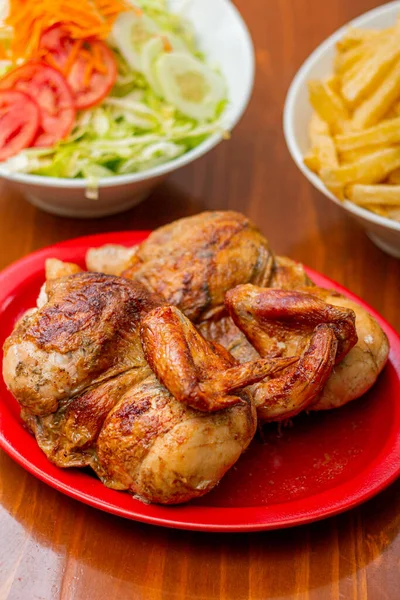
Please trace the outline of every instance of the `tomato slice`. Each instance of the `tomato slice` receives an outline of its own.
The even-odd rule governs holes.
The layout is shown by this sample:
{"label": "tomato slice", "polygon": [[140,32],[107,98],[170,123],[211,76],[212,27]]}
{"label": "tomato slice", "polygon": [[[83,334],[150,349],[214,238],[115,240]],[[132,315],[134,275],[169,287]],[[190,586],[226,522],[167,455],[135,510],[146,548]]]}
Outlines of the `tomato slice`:
{"label": "tomato slice", "polygon": [[41,37],[39,47],[50,53],[53,64],[49,64],[62,70],[66,63],[73,43],[67,31],[59,24],[55,24],[44,32]]}
{"label": "tomato slice", "polygon": [[94,67],[92,70],[89,78],[87,78],[87,71],[90,66],[89,58],[81,52],[73,64],[67,79],[75,95],[75,100],[77,108],[81,109],[88,108],[97,104],[108,94],[116,81],[117,73],[117,67],[115,59],[111,50],[102,42],[98,40],[85,44],[87,52],[93,57],[96,57],[101,67],[101,71]]}
{"label": "tomato slice", "polygon": [[91,107],[99,103],[109,92],[115,83],[117,75],[117,65],[113,54],[106,44],[98,40],[72,40],[62,25],[57,24],[45,31],[40,39],[40,48],[47,51],[43,58],[50,64],[63,72],[75,96],[75,104],[77,109],[83,109]]}
{"label": "tomato slice", "polygon": [[69,86],[62,74],[57,70],[42,62],[31,61],[5,75],[0,81],[0,89],[10,88],[24,92],[33,98],[39,106],[40,112],[40,131],[34,146],[49,146],[68,135],[73,127],[76,113],[73,95]]}
{"label": "tomato slice", "polygon": [[0,161],[5,160],[16,154],[23,149],[29,147],[32,143],[36,136],[39,128],[40,118],[40,109],[36,102],[29,96],[21,91],[9,90],[0,90]]}

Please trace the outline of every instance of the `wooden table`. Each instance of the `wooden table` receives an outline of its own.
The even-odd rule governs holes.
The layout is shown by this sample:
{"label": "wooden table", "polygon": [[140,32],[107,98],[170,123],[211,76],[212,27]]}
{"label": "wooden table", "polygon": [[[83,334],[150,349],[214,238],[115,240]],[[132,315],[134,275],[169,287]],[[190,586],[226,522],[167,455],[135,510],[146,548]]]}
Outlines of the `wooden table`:
{"label": "wooden table", "polygon": [[[148,526],[114,517],[73,501],[33,478],[1,451],[0,456],[0,600],[97,600],[154,599],[189,600],[234,599],[381,600],[398,598],[400,546],[400,487],[397,483],[366,504],[343,515],[312,525],[280,532],[233,535],[181,532]],[[153,228],[174,219],[206,209],[229,208],[244,211],[264,230],[276,251],[299,260],[344,284],[376,308],[395,328],[400,329],[400,262],[381,253],[352,221],[314,190],[297,170],[286,149],[281,126],[284,97],[294,73],[311,50],[338,27],[355,16],[377,5],[376,0],[338,0],[326,3],[319,0],[237,0],[237,4],[250,27],[256,48],[257,76],[252,103],[229,143],[224,143],[207,156],[169,178],[147,201],[124,215],[89,221],[56,218],[38,211],[2,184],[0,190],[0,268],[40,247],[75,236],[132,228]]]}

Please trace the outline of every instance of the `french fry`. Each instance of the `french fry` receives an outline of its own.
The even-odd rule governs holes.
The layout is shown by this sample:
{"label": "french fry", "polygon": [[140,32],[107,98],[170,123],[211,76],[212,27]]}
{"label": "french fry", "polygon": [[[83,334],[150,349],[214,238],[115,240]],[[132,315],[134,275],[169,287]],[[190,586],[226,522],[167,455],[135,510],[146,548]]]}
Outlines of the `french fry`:
{"label": "french fry", "polygon": [[349,105],[353,106],[371,93],[379,82],[386,74],[395,60],[400,57],[400,37],[397,30],[381,44],[368,60],[366,60],[351,79],[345,82],[342,88],[342,95]]}
{"label": "french fry", "polygon": [[385,146],[372,146],[374,147],[360,148],[338,152],[338,155],[340,163],[341,164],[355,163],[361,160],[374,154],[379,150],[385,149]]}
{"label": "french fry", "polygon": [[400,185],[388,185],[384,184],[378,185],[370,185],[356,184],[346,188],[346,194],[350,200],[352,200],[355,204],[365,206],[376,205],[395,206],[400,208]]}
{"label": "french fry", "polygon": [[384,121],[397,118],[399,115],[399,113],[395,110],[394,106],[391,106],[391,107],[388,111],[383,118]]}
{"label": "french fry", "polygon": [[343,77],[343,83],[355,77],[357,71],[366,60],[371,58],[373,54],[377,51],[384,38],[382,32],[375,32],[377,35],[343,53],[339,53],[335,56],[334,63],[334,70],[337,76]]}
{"label": "french fry", "polygon": [[363,207],[374,213],[387,218],[400,222],[400,208],[396,207],[389,207],[382,205],[380,206],[376,205],[371,205]]}
{"label": "french fry", "polygon": [[400,221],[400,17],[394,27],[383,30],[365,30],[350,28],[336,46],[337,51],[334,61],[334,72],[323,80],[309,82],[309,92],[310,102],[315,111],[309,125],[310,151],[304,159],[305,165],[319,176],[329,190],[341,200],[347,198],[377,214]]}
{"label": "french fry", "polygon": [[324,81],[333,92],[334,94],[338,94],[340,97],[341,91],[341,78],[336,75],[331,75]]}
{"label": "french fry", "polygon": [[339,52],[345,52],[361,44],[372,40],[380,37],[389,32],[393,29],[381,30],[371,30],[354,28],[350,27],[345,34],[342,39],[337,42],[336,47]]}
{"label": "french fry", "polygon": [[385,216],[393,220],[400,222],[400,208],[396,207],[383,207],[386,212]]}
{"label": "french fry", "polygon": [[391,148],[378,151],[362,159],[355,163],[346,164],[335,168],[322,168],[320,172],[321,178],[329,190],[340,198],[343,197],[344,188],[350,184],[357,183],[371,184],[381,182],[387,177],[389,173],[400,167],[400,148]]}
{"label": "french fry", "polygon": [[306,155],[303,160],[305,165],[313,172],[317,174],[318,174],[321,168],[321,164],[318,157],[315,153],[314,154],[313,152]]}
{"label": "french fry", "polygon": [[396,169],[396,170],[390,173],[388,178],[387,180],[389,184],[398,185],[400,185],[400,169]]}
{"label": "french fry", "polygon": [[367,49],[364,44],[362,44],[343,53],[339,53],[335,56],[334,63],[334,70],[336,74],[342,76],[357,64],[363,59],[370,56],[372,50],[368,45]]}
{"label": "french fry", "polygon": [[317,170],[318,171],[324,167],[337,167],[339,164],[336,150],[334,142],[331,136],[328,124],[320,118],[318,114],[314,112],[309,125],[309,134],[314,160],[312,156],[306,157],[305,164],[313,171]]}
{"label": "french fry", "polygon": [[371,96],[356,108],[353,114],[351,125],[353,129],[357,130],[369,127],[377,123],[388,111],[393,103],[400,98],[400,59],[392,67],[379,87],[373,92]]}
{"label": "french fry", "polygon": [[330,135],[330,131],[328,123],[319,116],[317,112],[313,112],[309,124],[309,135],[312,146],[314,144],[315,136],[322,135]]}
{"label": "french fry", "polygon": [[397,115],[395,116],[400,116],[400,101],[397,101],[392,105],[390,110],[395,114]]}
{"label": "french fry", "polygon": [[[341,75],[342,83],[340,92],[342,97],[342,91],[343,87],[348,83],[346,82],[352,81],[356,77],[359,72],[370,59],[373,53],[367,53],[360,61],[355,63],[349,68]],[[346,105],[349,103],[345,99]]]}
{"label": "french fry", "polygon": [[389,119],[378,124],[373,127],[359,131],[336,135],[334,139],[337,149],[341,153],[345,151],[353,150],[366,147],[366,146],[383,145],[388,145],[400,143],[400,117]]}
{"label": "french fry", "polygon": [[346,124],[349,120],[349,113],[345,105],[339,95],[335,94],[329,85],[325,82],[314,80],[308,83],[309,96],[310,102],[314,109],[323,120],[326,121],[333,132],[339,132],[346,128]]}

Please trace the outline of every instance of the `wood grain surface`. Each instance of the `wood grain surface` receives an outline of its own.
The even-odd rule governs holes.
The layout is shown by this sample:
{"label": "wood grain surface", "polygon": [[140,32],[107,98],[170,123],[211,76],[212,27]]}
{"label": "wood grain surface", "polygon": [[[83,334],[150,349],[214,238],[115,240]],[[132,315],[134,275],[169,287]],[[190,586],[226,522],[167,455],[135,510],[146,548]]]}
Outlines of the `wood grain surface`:
{"label": "wood grain surface", "polygon": [[[338,517],[315,524],[289,530],[266,533],[225,535],[182,532],[142,525],[105,514],[66,497],[35,479],[0,451],[0,600],[39,600],[212,599],[382,600],[398,598],[400,585],[399,482],[364,505]],[[343,23],[378,4],[376,0],[237,0],[237,5],[249,25],[256,47],[257,75],[253,98],[246,114],[231,139],[210,154],[172,176],[152,194],[150,198],[128,213],[105,219],[83,221],[53,217],[34,208],[4,184],[0,184],[0,268],[38,248],[78,235],[134,228],[153,228],[176,218],[206,209],[237,209],[249,215],[267,235],[276,252],[298,259],[350,288],[378,310],[398,331],[400,327],[400,261],[390,258],[377,249],[348,217],[311,187],[292,162],[285,145],[281,126],[284,98],[292,77],[311,50]]]}

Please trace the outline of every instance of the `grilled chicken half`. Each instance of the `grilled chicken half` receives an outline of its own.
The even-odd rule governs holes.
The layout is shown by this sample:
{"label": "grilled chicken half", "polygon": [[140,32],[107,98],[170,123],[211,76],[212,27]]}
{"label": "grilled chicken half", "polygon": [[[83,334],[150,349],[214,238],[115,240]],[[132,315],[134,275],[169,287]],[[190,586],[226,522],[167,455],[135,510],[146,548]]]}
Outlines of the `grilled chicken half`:
{"label": "grilled chicken half", "polygon": [[[260,349],[257,339],[269,337],[269,350],[280,351],[282,356],[288,355],[295,335],[298,341],[297,348],[302,353],[300,361],[273,379],[258,384],[257,403],[259,420],[282,420],[304,410],[321,410],[339,407],[365,393],[374,383],[387,361],[389,350],[388,340],[378,323],[357,303],[331,291],[318,289],[306,274],[302,266],[287,258],[274,256],[267,241],[251,221],[239,213],[229,211],[205,212],[176,221],[155,231],[141,244],[134,248],[107,246],[90,250],[87,256],[88,269],[117,273],[140,281],[150,290],[160,293],[168,302],[177,306],[192,320],[207,339],[221,344],[242,363],[260,358]],[[275,295],[276,311],[270,310],[263,317],[252,309],[251,327],[242,310],[233,306],[233,298],[239,301],[242,291],[229,296],[231,290],[244,284],[286,291],[286,295]],[[348,340],[344,347],[347,351],[335,356],[332,348],[335,342],[343,345],[343,340],[339,339],[332,318],[342,320]],[[266,290],[262,292],[258,289],[254,294],[260,300],[272,297]],[[287,295],[290,290],[306,295],[302,300],[299,295]],[[311,316],[312,305],[316,309],[317,323]],[[310,330],[313,321],[319,332]],[[261,355],[269,355],[264,347]],[[290,315],[294,309],[297,318]],[[286,304],[285,297],[292,299]]]}
{"label": "grilled chicken half", "polygon": [[204,494],[214,487],[250,443],[256,428],[256,412],[247,386],[292,363],[292,359],[268,358],[241,365],[221,346],[206,341],[187,318],[176,307],[168,306],[161,297],[151,293],[140,283],[108,275],[82,272],[74,265],[49,260],[47,267],[48,280],[40,295],[39,307],[31,310],[18,322],[4,346],[3,374],[7,385],[22,407],[22,417],[35,435],[40,447],[54,464],[61,467],[91,467],[105,484],[114,489],[129,490],[145,501],[166,504],[181,503]]}

